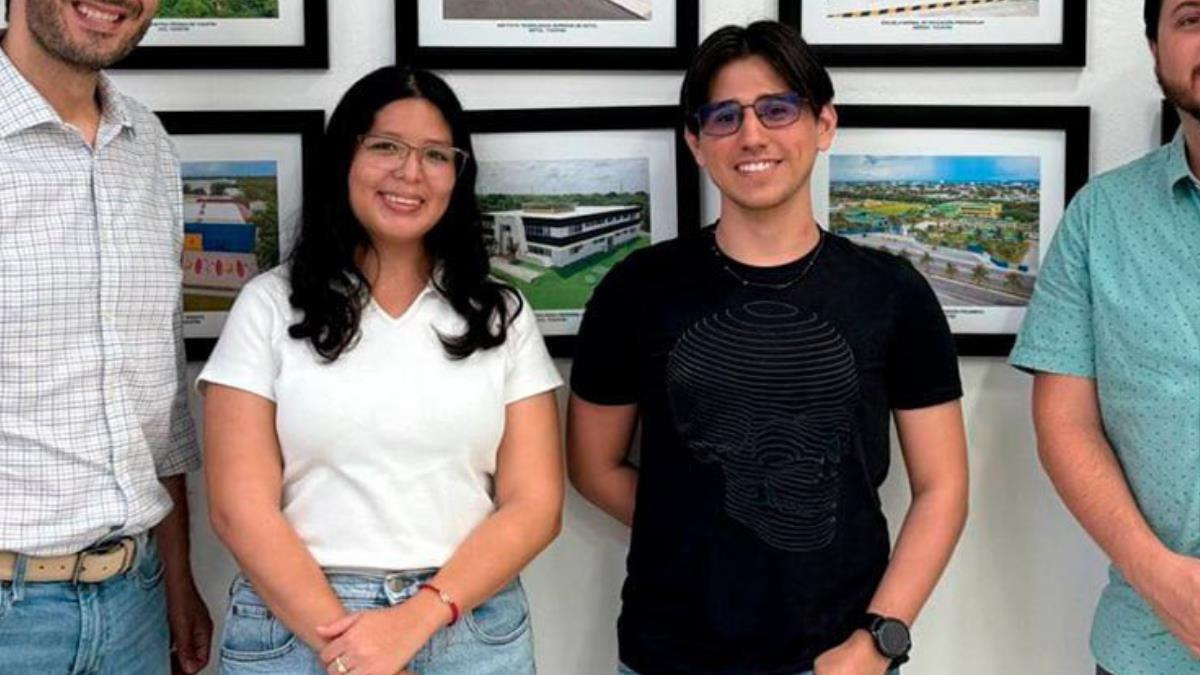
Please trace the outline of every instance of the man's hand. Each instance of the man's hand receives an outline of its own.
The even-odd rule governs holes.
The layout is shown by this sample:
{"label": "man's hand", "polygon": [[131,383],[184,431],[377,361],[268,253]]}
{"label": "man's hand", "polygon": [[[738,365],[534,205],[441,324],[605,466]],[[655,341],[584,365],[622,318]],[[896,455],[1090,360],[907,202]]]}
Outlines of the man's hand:
{"label": "man's hand", "polygon": [[814,675],[883,675],[888,671],[891,661],[878,651],[870,634],[863,630],[857,630],[843,643],[821,654],[816,660],[814,666]]}
{"label": "man's hand", "polygon": [[188,518],[186,479],[182,474],[159,478],[172,499],[175,508],[153,529],[163,563],[172,651],[172,669],[175,674],[195,675],[208,663],[213,625],[207,609],[196,588],[191,569]]}
{"label": "man's hand", "polygon": [[1145,598],[1171,633],[1183,643],[1194,656],[1200,657],[1200,560],[1168,551],[1162,558],[1146,565],[1143,573],[1129,580],[1139,594]]}
{"label": "man's hand", "polygon": [[395,675],[406,667],[430,638],[449,620],[449,613],[432,594],[419,593],[403,604],[389,608],[353,613],[331,624],[316,628],[319,634],[331,642],[319,653],[329,675],[338,675],[351,672],[355,675]]}
{"label": "man's hand", "polygon": [[209,661],[213,624],[207,609],[190,578],[184,583],[179,584],[182,588],[174,589],[168,584],[167,601],[172,650],[172,671],[174,675],[194,675],[204,668]]}

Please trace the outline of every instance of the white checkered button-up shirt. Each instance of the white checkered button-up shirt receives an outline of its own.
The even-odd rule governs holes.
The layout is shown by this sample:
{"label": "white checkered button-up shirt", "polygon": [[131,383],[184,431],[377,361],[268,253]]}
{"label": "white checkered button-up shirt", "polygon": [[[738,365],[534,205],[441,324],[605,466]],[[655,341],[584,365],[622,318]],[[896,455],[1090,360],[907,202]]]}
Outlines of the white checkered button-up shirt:
{"label": "white checkered button-up shirt", "polygon": [[150,111],[119,93],[107,78],[100,79],[102,119],[93,150],[73,127],[66,124],[0,50],[0,550],[52,555],[75,552],[110,536],[143,532],[162,520],[173,504],[157,478],[195,469],[200,464],[194,428],[187,409],[181,325],[182,206],[178,159],[160,123]]}

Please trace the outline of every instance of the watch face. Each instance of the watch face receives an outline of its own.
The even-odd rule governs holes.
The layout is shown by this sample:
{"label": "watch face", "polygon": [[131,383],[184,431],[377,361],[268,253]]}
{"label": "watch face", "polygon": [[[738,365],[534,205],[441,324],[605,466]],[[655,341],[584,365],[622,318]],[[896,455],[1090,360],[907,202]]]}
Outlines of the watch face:
{"label": "watch face", "polygon": [[911,640],[909,632],[902,622],[891,620],[884,620],[879,625],[876,634],[880,650],[887,657],[895,658],[906,655],[911,646]]}

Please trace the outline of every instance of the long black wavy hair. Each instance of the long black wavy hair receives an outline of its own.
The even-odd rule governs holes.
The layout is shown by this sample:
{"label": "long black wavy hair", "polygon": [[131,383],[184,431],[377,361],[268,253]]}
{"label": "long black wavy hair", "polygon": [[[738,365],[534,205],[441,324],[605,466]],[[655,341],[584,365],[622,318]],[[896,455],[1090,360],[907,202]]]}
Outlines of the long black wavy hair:
{"label": "long black wavy hair", "polygon": [[438,334],[446,354],[453,359],[465,359],[477,350],[496,347],[505,341],[510,322],[521,310],[520,298],[512,288],[489,279],[489,262],[482,235],[480,212],[474,190],[478,170],[460,102],[446,83],[429,71],[390,65],[368,74],[348,89],[329,120],[321,148],[321,200],[304,221],[290,261],[291,305],[302,312],[302,320],[288,328],[291,338],[308,340],[316,351],[330,363],[353,347],[359,336],[363,307],[369,302],[371,286],[356,260],[373,246],[370,237],[351,209],[348,180],[360,137],[372,128],[377,111],[398,100],[421,97],[439,110],[452,131],[452,145],[471,153],[456,181],[445,213],[424,238],[424,244],[437,272],[432,282],[466,324],[466,331],[460,335]]}

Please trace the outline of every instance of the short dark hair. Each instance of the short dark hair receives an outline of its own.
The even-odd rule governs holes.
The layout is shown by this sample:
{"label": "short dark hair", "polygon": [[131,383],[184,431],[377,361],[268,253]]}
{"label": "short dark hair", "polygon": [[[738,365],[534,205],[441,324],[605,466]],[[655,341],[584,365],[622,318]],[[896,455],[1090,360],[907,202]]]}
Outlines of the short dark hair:
{"label": "short dark hair", "polygon": [[1158,38],[1158,26],[1163,2],[1160,0],[1144,0],[1144,6],[1143,10],[1145,26],[1145,34],[1148,40],[1152,42],[1157,42]]}
{"label": "short dark hair", "polygon": [[698,132],[698,121],[694,118],[697,109],[709,101],[711,85],[718,72],[729,63],[746,57],[757,56],[766,60],[794,91],[806,99],[816,114],[834,98],[834,88],[828,72],[796,29],[776,21],[758,21],[744,27],[731,25],[719,29],[707,37],[696,51],[681,87],[681,105],[687,127],[693,134]]}

